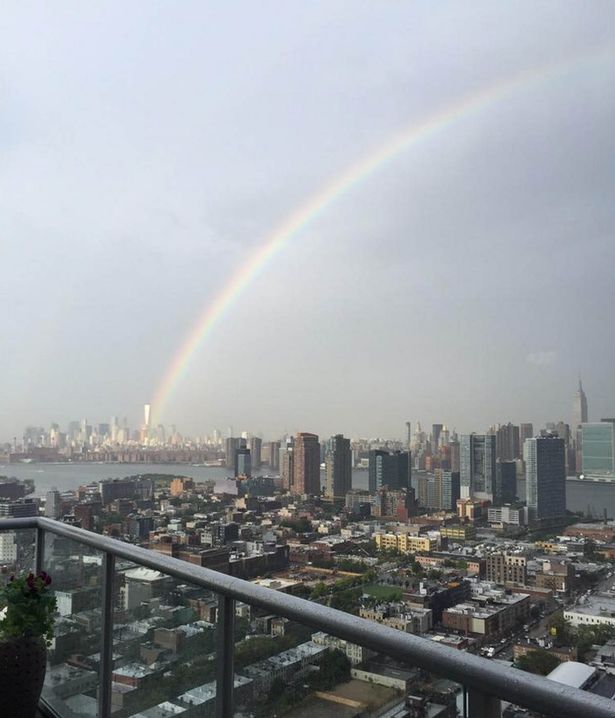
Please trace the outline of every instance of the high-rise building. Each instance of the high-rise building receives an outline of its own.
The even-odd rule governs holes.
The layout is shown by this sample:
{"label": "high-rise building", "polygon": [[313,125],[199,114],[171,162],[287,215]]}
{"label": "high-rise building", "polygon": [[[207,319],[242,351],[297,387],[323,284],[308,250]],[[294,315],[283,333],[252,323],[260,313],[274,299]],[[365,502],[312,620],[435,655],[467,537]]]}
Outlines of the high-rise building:
{"label": "high-rise building", "polygon": [[573,398],[573,428],[576,429],[582,424],[588,422],[588,409],[587,398],[583,389],[581,380],[579,377],[578,389]]}
{"label": "high-rise building", "polygon": [[409,421],[405,422],[406,432],[406,448],[409,452],[411,449],[412,438],[411,427],[411,423],[412,422]]}
{"label": "high-rise building", "polygon": [[490,434],[484,435],[471,434],[460,436],[460,488],[461,498],[472,498],[483,499],[492,501],[495,488],[496,472],[496,437]]}
{"label": "high-rise building", "polygon": [[520,452],[522,455],[525,440],[534,436],[533,425],[530,421],[529,423],[521,423],[519,426],[519,434]]}
{"label": "high-rise building", "polygon": [[458,440],[451,439],[449,444],[450,456],[450,467],[451,471],[456,472],[460,472],[460,445]]}
{"label": "high-rise building", "polygon": [[497,460],[496,465],[496,487],[494,493],[494,504],[498,506],[515,502],[517,490],[517,463],[514,461],[503,461]]}
{"label": "high-rise building", "polygon": [[252,475],[252,458],[250,449],[247,447],[245,438],[240,440],[240,446],[235,450],[234,465],[234,472],[235,478],[242,477],[250,478]]}
{"label": "high-rise building", "polygon": [[267,451],[267,460],[265,463],[269,464],[269,468],[273,471],[280,471],[280,441],[270,441],[266,443]]}
{"label": "high-rise building", "polygon": [[510,423],[503,425],[499,425],[490,432],[495,434],[496,440],[496,458],[502,461],[513,461],[518,458],[521,458],[520,445],[520,434],[519,427]]}
{"label": "high-rise building", "polygon": [[151,406],[149,403],[145,403],[147,404],[144,404],[144,426],[145,430],[150,428],[151,410]]}
{"label": "high-rise building", "polygon": [[112,416],[110,420],[110,437],[112,442],[115,443],[117,440],[118,433],[120,428],[118,419],[116,416]]}
{"label": "high-rise building", "polygon": [[558,437],[564,439],[567,446],[570,442],[571,436],[570,426],[566,423],[562,421],[557,422],[550,422],[546,424],[546,428],[548,432],[557,434]]}
{"label": "high-rise building", "polygon": [[334,436],[327,442],[326,465],[326,495],[331,498],[343,498],[352,487],[352,453],[349,439],[340,434]]}
{"label": "high-rise building", "polygon": [[566,480],[565,457],[565,441],[554,435],[543,432],[540,436],[526,440],[524,447],[524,455],[526,462],[526,499],[530,520],[539,521],[562,518],[566,512]]}
{"label": "high-rise building", "polygon": [[281,484],[283,490],[292,491],[293,487],[294,473],[294,467],[293,444],[286,444],[279,449],[279,461]]}
{"label": "high-rise building", "polygon": [[582,443],[582,471],[585,476],[606,479],[607,478],[615,480],[615,419],[602,419],[601,422],[584,423],[581,427]]}
{"label": "high-rise building", "polygon": [[241,444],[241,439],[237,437],[227,437],[225,440],[225,465],[227,469],[234,469],[235,463],[235,454],[237,450]]}
{"label": "high-rise building", "polygon": [[432,443],[431,450],[433,455],[437,454],[439,448],[440,442],[440,435],[443,428],[443,424],[438,423],[432,425]]}
{"label": "high-rise building", "polygon": [[441,469],[435,469],[434,474],[424,474],[418,477],[418,495],[419,505],[432,509],[436,509],[448,511],[456,510],[456,503],[460,496],[460,480],[459,473]]}
{"label": "high-rise building", "polygon": [[371,515],[377,517],[395,517],[398,521],[406,522],[411,515],[414,515],[415,511],[414,491],[410,489],[393,490],[385,487],[379,489],[372,495],[370,495],[371,511]]}
{"label": "high-rise building", "polygon": [[262,461],[261,457],[262,449],[262,438],[254,436],[250,436],[248,440],[247,445],[250,450],[251,454],[252,468],[258,469],[261,465]]}
{"label": "high-rise building", "polygon": [[305,432],[296,434],[293,455],[293,483],[292,492],[296,494],[307,495],[320,495],[320,446],[318,436],[314,434]]}
{"label": "high-rise building", "polygon": [[62,504],[60,492],[56,489],[47,492],[45,506],[45,517],[55,519],[61,518],[62,512]]}
{"label": "high-rise building", "polygon": [[411,488],[411,453],[399,451],[391,452],[381,449],[369,450],[369,489],[372,493],[386,485],[391,489],[407,489]]}

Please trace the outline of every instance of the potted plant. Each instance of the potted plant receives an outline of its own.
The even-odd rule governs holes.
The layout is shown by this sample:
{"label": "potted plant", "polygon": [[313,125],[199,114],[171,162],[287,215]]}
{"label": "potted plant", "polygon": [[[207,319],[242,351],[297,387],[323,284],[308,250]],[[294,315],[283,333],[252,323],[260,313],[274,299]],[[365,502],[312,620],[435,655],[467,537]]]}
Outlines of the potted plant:
{"label": "potted plant", "polygon": [[51,579],[44,571],[36,575],[32,573],[11,577],[5,587],[0,590],[0,675],[0,712],[3,718],[31,718],[35,716],[43,684],[46,667],[46,650],[52,639],[56,600],[50,589]]}

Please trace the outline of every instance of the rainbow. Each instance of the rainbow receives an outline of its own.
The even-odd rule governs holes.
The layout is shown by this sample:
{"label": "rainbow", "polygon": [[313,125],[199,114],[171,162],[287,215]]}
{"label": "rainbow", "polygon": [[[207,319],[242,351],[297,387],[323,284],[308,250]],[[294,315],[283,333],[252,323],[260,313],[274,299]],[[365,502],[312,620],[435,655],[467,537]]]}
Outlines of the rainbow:
{"label": "rainbow", "polygon": [[185,374],[190,363],[205,340],[225,314],[280,251],[305,228],[316,220],[335,202],[388,163],[420,142],[424,142],[468,117],[488,109],[514,92],[544,81],[562,73],[586,59],[592,60],[613,53],[610,45],[561,62],[530,69],[464,98],[398,133],[374,150],[348,167],[339,175],[326,184],[290,215],[264,239],[263,243],[234,274],[218,296],[206,307],[172,360],[155,393],[152,403],[157,420],[161,418],[166,404]]}

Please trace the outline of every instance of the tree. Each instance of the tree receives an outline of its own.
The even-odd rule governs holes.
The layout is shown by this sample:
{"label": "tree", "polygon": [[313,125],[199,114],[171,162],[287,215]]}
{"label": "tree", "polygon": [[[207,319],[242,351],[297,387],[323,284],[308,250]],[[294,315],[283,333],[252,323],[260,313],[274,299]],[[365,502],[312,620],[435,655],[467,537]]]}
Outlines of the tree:
{"label": "tree", "polygon": [[569,622],[564,617],[561,611],[554,614],[549,621],[548,624],[550,631],[554,638],[554,644],[557,646],[568,646],[572,645],[574,638],[574,632]]}
{"label": "tree", "polygon": [[284,693],[286,689],[286,685],[285,681],[281,677],[277,677],[272,682],[268,697],[269,701],[274,701],[279,699]]}
{"label": "tree", "polygon": [[320,581],[316,583],[310,595],[310,600],[315,600],[320,598],[324,596],[328,593],[329,589],[325,583]]}
{"label": "tree", "polygon": [[339,683],[350,681],[350,675],[351,665],[349,659],[342,651],[335,649],[326,653],[319,663],[319,671],[309,677],[308,682],[311,687],[316,690],[329,690]]}
{"label": "tree", "polygon": [[545,676],[549,674],[560,662],[559,658],[553,654],[543,649],[537,649],[529,652],[519,658],[516,663],[517,667],[527,672]]}

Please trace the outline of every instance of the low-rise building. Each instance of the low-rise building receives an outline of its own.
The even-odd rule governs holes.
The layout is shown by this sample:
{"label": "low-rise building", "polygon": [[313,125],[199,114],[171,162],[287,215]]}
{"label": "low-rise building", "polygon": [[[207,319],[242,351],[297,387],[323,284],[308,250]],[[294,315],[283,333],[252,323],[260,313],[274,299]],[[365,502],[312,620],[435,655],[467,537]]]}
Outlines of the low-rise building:
{"label": "low-rise building", "polygon": [[564,610],[564,618],[576,627],[585,625],[594,626],[601,624],[607,624],[615,626],[615,598],[606,594],[598,594],[588,597],[582,602],[577,603],[574,607]]}
{"label": "low-rise building", "polygon": [[395,532],[397,533],[376,534],[374,538],[378,549],[389,550],[397,550],[401,553],[406,553],[429,552],[433,550],[437,547],[437,543],[435,539],[424,535],[413,535],[405,531]]}
{"label": "low-rise building", "polygon": [[508,582],[519,584],[525,584],[527,579],[527,561],[525,556],[515,554],[497,553],[487,557],[486,562],[486,580],[502,585]]}
{"label": "low-rise building", "polygon": [[429,631],[433,624],[433,615],[431,609],[426,608],[412,607],[402,602],[391,602],[368,606],[361,606],[359,613],[360,617],[409,633],[420,635]]}
{"label": "low-rise building", "polygon": [[327,649],[342,651],[350,661],[353,666],[358,665],[374,655],[374,652],[365,647],[322,632],[319,632],[312,635],[312,642],[318,646],[321,646]]}
{"label": "low-rise building", "polygon": [[506,632],[513,628],[516,624],[528,619],[530,608],[530,597],[526,594],[504,594],[498,598],[490,598],[484,601],[475,600],[447,608],[442,614],[442,623],[447,628],[467,633],[474,633],[486,637]]}
{"label": "low-rise building", "polygon": [[473,540],[476,538],[476,530],[473,524],[469,523],[462,523],[458,524],[450,524],[441,526],[440,531],[441,538],[459,542],[463,542]]}

